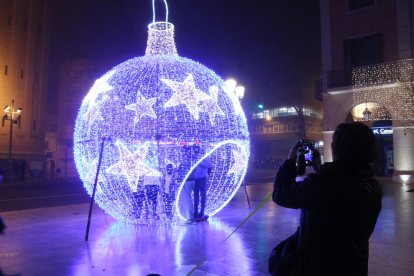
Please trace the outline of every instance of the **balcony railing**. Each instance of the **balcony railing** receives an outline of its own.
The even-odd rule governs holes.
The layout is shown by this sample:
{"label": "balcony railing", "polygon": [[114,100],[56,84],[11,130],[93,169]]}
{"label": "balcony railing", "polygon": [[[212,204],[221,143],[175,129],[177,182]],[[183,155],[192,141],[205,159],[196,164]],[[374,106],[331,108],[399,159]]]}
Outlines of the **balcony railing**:
{"label": "balcony railing", "polygon": [[333,88],[349,86],[353,85],[352,84],[352,73],[347,70],[332,70],[334,71],[329,71],[327,75],[327,87],[328,89]]}
{"label": "balcony railing", "polygon": [[[364,71],[368,72],[372,75],[372,79],[371,81],[377,85],[383,83],[383,84],[388,83],[392,80],[400,79],[398,80],[404,79],[404,76],[401,76],[401,70],[400,68],[408,66],[413,66],[414,60],[412,59],[407,59],[405,60],[401,60],[389,62],[380,63],[352,68],[352,70],[332,70],[327,73],[327,78],[326,89],[329,89],[341,87],[352,86],[355,84],[353,80],[354,75]],[[317,94],[319,87],[322,83],[315,86],[315,95]],[[382,74],[377,74],[378,70],[384,71]]]}

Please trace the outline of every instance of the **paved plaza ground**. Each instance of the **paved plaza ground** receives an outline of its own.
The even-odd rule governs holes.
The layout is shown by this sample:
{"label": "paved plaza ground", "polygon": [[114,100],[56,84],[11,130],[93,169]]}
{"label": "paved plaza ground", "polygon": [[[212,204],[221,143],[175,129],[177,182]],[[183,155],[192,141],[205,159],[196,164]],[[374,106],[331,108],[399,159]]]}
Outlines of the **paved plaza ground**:
{"label": "paved plaza ground", "polygon": [[[0,265],[6,273],[19,273],[24,276],[39,275],[146,275],[153,273],[164,275],[267,275],[267,258],[274,245],[294,232],[298,224],[299,211],[285,208],[276,205],[270,200],[233,234],[232,233],[243,221],[266,197],[271,191],[273,183],[267,182],[259,184],[252,181],[247,187],[251,203],[249,210],[243,186],[237,193],[231,202],[223,210],[207,221],[188,226],[174,225],[160,226],[130,225],[118,222],[94,205],[89,241],[85,241],[85,234],[89,204],[85,202],[65,203],[60,206],[47,207],[0,212],[7,223],[8,228],[5,235],[0,237]],[[392,275],[405,276],[414,275],[414,193],[406,192],[414,186],[392,183],[391,178],[380,178],[384,189],[383,208],[370,244],[369,276]],[[0,205],[5,205],[7,199],[1,199]]]}

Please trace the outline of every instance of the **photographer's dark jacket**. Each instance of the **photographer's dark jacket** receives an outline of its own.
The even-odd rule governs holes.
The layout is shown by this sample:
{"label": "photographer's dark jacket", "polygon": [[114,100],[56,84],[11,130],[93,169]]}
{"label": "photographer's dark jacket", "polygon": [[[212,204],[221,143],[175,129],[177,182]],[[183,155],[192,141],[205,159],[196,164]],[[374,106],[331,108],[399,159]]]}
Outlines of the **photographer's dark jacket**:
{"label": "photographer's dark jacket", "polygon": [[381,208],[382,190],[380,185],[372,176],[372,169],[368,166],[350,166],[337,162],[325,163],[318,174],[311,174],[301,182],[295,182],[297,169],[294,161],[288,159],[280,167],[276,176],[273,193],[273,202],[285,207],[302,209],[300,224],[295,234],[290,238],[294,245],[294,258],[287,263],[289,273],[275,274],[276,275],[367,275],[368,271],[369,239],[374,229]]}

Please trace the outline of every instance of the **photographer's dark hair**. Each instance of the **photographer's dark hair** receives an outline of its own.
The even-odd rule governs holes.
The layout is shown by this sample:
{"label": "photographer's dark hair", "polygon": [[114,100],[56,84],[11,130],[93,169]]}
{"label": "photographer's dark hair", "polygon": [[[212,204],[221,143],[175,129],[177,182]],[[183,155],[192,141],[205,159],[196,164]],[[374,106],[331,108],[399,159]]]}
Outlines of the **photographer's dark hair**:
{"label": "photographer's dark hair", "polygon": [[377,145],[375,136],[370,128],[362,123],[354,122],[352,123],[343,123],[338,125],[333,135],[332,146],[331,144],[332,150],[333,160],[349,164],[360,165],[367,165],[374,161],[377,155]]}

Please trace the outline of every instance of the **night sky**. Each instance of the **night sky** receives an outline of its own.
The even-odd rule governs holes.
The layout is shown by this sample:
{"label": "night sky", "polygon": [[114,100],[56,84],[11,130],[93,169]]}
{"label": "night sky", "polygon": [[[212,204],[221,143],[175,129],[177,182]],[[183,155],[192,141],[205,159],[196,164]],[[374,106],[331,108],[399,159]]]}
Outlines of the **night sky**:
{"label": "night sky", "polygon": [[[176,43],[179,55],[200,62],[214,71],[224,79],[232,77],[247,88],[245,102],[250,107],[261,101],[268,103],[273,102],[283,104],[302,97],[309,103],[318,104],[311,100],[314,92],[314,81],[319,78],[320,68],[320,45],[319,0],[296,1],[274,0],[239,1],[219,0],[169,0],[168,4],[169,10],[169,21],[175,25]],[[120,62],[132,57],[144,55],[147,36],[147,25],[152,22],[152,0],[61,0],[52,2],[51,67],[52,91],[56,91],[58,65],[65,60],[72,58],[117,56],[123,58]],[[163,1],[156,0],[157,20],[163,21],[165,17]],[[50,99],[56,98],[56,93],[52,93]]]}

